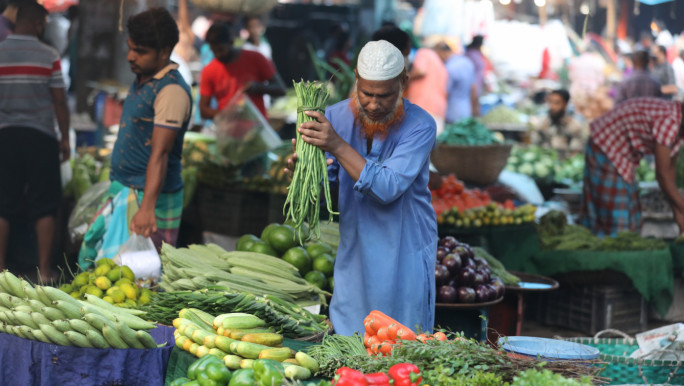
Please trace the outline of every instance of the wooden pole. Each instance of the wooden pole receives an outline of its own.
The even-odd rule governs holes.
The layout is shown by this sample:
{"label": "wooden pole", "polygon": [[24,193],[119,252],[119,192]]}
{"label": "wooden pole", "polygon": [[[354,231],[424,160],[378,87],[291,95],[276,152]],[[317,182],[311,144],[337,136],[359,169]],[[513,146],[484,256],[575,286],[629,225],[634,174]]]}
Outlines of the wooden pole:
{"label": "wooden pole", "polygon": [[546,24],[547,20],[547,8],[546,2],[543,6],[539,7],[538,6],[539,12],[539,14],[540,26],[544,27],[543,26]]}
{"label": "wooden pole", "polygon": [[606,0],[606,12],[607,16],[606,25],[606,37],[608,41],[612,44],[615,40],[617,27],[616,22],[617,17],[616,0]]}

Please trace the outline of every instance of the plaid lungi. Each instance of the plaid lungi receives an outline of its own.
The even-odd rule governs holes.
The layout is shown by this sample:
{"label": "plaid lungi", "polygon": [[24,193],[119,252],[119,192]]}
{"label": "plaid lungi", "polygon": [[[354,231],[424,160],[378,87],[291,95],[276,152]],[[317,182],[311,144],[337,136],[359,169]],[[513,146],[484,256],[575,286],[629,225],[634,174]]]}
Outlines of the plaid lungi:
{"label": "plaid lungi", "polygon": [[637,232],[641,229],[641,207],[639,197],[638,182],[634,176],[631,182],[626,181],[621,175],[605,154],[594,142],[590,139],[586,147],[583,192],[580,216],[580,224],[590,229],[599,237],[610,236],[616,236],[618,232],[627,230]]}

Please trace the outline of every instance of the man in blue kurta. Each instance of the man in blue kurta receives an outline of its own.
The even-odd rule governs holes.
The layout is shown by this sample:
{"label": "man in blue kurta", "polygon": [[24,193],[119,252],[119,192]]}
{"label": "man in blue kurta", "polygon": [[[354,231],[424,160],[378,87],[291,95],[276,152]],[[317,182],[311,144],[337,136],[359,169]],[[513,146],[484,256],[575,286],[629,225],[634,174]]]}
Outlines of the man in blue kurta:
{"label": "man in blue kurta", "polygon": [[[437,225],[428,187],[430,154],[435,142],[436,124],[428,113],[400,96],[408,81],[401,52],[387,41],[368,42],[359,54],[356,75],[356,88],[352,98],[329,107],[324,115],[318,112],[306,112],[318,120],[302,124],[299,129],[303,140],[326,151],[329,159],[329,179],[339,187],[340,243],[334,268],[335,290],[330,306],[330,317],[337,334],[348,335],[364,331],[363,320],[373,310],[380,310],[410,328],[431,331],[434,321],[435,285],[434,271],[437,245]],[[290,168],[294,167],[296,155],[291,158]]]}

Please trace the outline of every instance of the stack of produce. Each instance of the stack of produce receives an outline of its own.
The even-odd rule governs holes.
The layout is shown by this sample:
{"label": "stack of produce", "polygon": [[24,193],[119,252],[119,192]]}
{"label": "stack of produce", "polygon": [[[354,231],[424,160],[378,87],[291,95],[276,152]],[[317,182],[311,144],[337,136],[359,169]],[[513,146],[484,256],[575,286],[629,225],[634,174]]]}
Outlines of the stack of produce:
{"label": "stack of produce", "polygon": [[57,288],[46,286],[34,286],[22,279],[16,277],[8,271],[4,271],[0,275],[0,331],[18,336],[22,338],[60,345],[93,348],[136,348],[141,349],[158,347],[153,338],[145,331],[156,327],[154,323],[146,321],[138,316],[144,314],[138,311],[119,308],[95,296],[86,294],[86,301],[77,300]]}
{"label": "stack of produce", "polygon": [[153,295],[149,304],[142,307],[149,318],[163,324],[170,325],[184,307],[190,306],[212,315],[234,312],[250,313],[264,320],[268,326],[287,337],[294,338],[304,337],[328,331],[330,327],[326,320],[326,316],[313,314],[304,308],[271,295],[259,296],[226,290],[222,290],[218,286],[211,289],[192,291],[159,292]]}
{"label": "stack of produce", "polygon": [[[296,267],[303,278],[308,282],[323,290],[334,290],[333,271],[337,245],[339,244],[339,230],[335,223],[320,225],[320,237],[318,241],[302,244],[294,228],[286,224],[273,223],[267,226],[262,232],[260,237],[249,234],[243,235],[238,241],[236,247],[237,251],[247,251],[261,253],[281,258]],[[303,228],[302,233],[307,234],[307,229]],[[302,238],[306,238],[305,234]]]}
{"label": "stack of produce", "polygon": [[437,219],[438,225],[442,225],[467,228],[472,227],[513,225],[517,225],[534,222],[535,219],[536,207],[530,204],[526,204],[515,208],[511,200],[507,200],[505,204],[490,203],[485,206],[475,207],[462,211],[455,207],[441,212]]}
{"label": "stack of produce", "polygon": [[474,146],[479,146],[503,143],[503,139],[501,135],[491,131],[484,125],[474,118],[467,118],[452,124],[447,124],[444,131],[437,138],[437,142],[449,145]]}
{"label": "stack of produce", "polygon": [[538,231],[542,248],[549,250],[583,250],[606,251],[626,251],[649,250],[658,250],[666,248],[667,244],[662,239],[647,238],[641,237],[638,233],[626,231],[619,232],[616,237],[606,237],[602,239],[597,237],[587,228],[580,226],[567,224],[567,219],[565,213],[558,211],[551,211],[539,219]]}
{"label": "stack of produce", "polygon": [[482,123],[488,126],[515,125],[521,125],[524,123],[519,112],[505,105],[500,104],[487,112],[481,119]]}
{"label": "stack of produce", "polygon": [[342,367],[336,371],[335,380],[335,385],[346,385],[350,384],[355,385],[420,385],[422,378],[420,371],[416,366],[410,363],[398,363],[389,368],[388,373],[380,372],[369,374],[363,374],[362,372],[346,367]]}
{"label": "stack of produce", "polygon": [[582,183],[584,175],[585,158],[583,154],[577,154],[567,159],[561,164],[556,167],[555,174],[555,180],[560,183],[571,185]]}
{"label": "stack of produce", "polygon": [[464,211],[468,209],[485,206],[492,202],[489,194],[478,189],[466,189],[463,182],[459,181],[454,174],[447,176],[442,176],[442,184],[439,189],[431,191],[432,197],[432,205],[438,217],[446,210],[456,208],[460,211]]}
{"label": "stack of produce", "polygon": [[488,263],[485,259],[475,256],[470,246],[459,242],[453,236],[447,236],[439,240],[435,270],[435,275],[437,290],[437,303],[481,303],[495,300],[503,296],[505,288],[503,282],[500,278],[493,275]]}
{"label": "stack of produce", "polygon": [[174,320],[176,346],[200,358],[209,355],[215,356],[223,360],[225,366],[232,370],[245,369],[252,369],[256,364],[258,359],[269,359],[282,363],[284,376],[293,379],[309,379],[313,373],[318,372],[318,362],[303,352],[295,352],[287,347],[282,347],[283,337],[267,328],[265,321],[253,315],[241,313],[231,313],[219,315],[215,317],[196,309],[183,309],[179,314],[179,318]]}
{"label": "stack of produce", "polygon": [[369,355],[375,355],[379,354],[386,355],[390,354],[394,345],[400,340],[416,340],[417,336],[411,329],[401,324],[397,321],[383,313],[374,309],[364,320],[364,326],[365,330],[363,342]]}
{"label": "stack of produce", "polygon": [[259,175],[252,177],[244,178],[240,186],[246,190],[280,194],[287,194],[287,189],[290,179],[287,175],[284,170],[287,166],[287,156],[280,155],[276,161],[272,162],[267,175]]}
{"label": "stack of produce", "polygon": [[526,175],[531,177],[537,181],[546,182],[552,182],[554,178],[555,168],[558,158],[557,152],[555,150],[544,148],[537,146],[531,146],[526,148],[514,147],[507,163],[506,170]]}
{"label": "stack of produce", "polygon": [[99,182],[109,180],[109,165],[104,165],[98,161],[96,161],[90,154],[86,153],[82,155],[70,158],[70,164],[72,171],[72,178],[66,185],[63,190],[64,196],[73,196],[76,201],[93,185]]}
{"label": "stack of produce", "polygon": [[129,308],[148,303],[152,293],[149,289],[138,286],[133,271],[127,266],[118,266],[110,258],[101,258],[96,261],[96,266],[87,271],[82,272],[74,277],[71,283],[64,284],[58,288],[69,294],[75,299],[84,299],[86,295],[90,295],[98,297],[115,306]]}
{"label": "stack of produce", "polygon": [[[601,368],[591,366],[596,361],[552,361],[546,362],[532,358],[522,358],[508,355],[499,348],[454,334],[450,339],[402,340],[400,344],[395,344],[390,355],[368,355],[359,337],[326,336],[321,345],[309,347],[308,353],[320,363],[319,376],[329,378],[342,379],[342,372],[349,372],[348,368],[366,374],[386,373],[397,364],[412,364],[401,366],[403,376],[399,382],[394,381],[394,385],[438,385],[443,386],[484,385],[499,386],[507,385],[526,386],[587,385],[604,380],[597,375]],[[389,384],[391,383],[373,383],[370,379],[350,373],[357,376],[348,380],[355,385]],[[419,384],[416,376],[418,370],[422,379]],[[415,373],[412,383],[410,373]]]}
{"label": "stack of produce", "polygon": [[289,302],[307,305],[326,303],[325,296],[331,294],[305,281],[296,267],[286,261],[260,253],[236,251],[228,252],[215,244],[203,245],[192,245],[187,248],[176,248],[164,243],[162,249],[161,258],[163,269],[162,280],[159,286],[165,291],[193,290],[202,289],[217,285],[233,291],[247,293],[261,296],[272,295]]}

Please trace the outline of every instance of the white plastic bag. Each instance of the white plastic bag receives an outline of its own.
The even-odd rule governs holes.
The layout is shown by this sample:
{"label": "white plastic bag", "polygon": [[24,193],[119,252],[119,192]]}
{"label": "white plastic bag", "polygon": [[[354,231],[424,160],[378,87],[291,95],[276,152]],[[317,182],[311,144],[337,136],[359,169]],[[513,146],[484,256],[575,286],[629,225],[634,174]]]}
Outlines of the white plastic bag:
{"label": "white plastic bag", "polygon": [[71,180],[73,176],[71,164],[68,160],[66,161],[61,163],[60,167],[60,171],[62,188],[66,188],[65,187]]}
{"label": "white plastic bag", "polygon": [[118,265],[125,265],[129,267],[135,275],[136,279],[157,281],[161,275],[161,260],[151,239],[135,234],[133,234],[126,243],[122,245],[117,255],[113,260]]}

